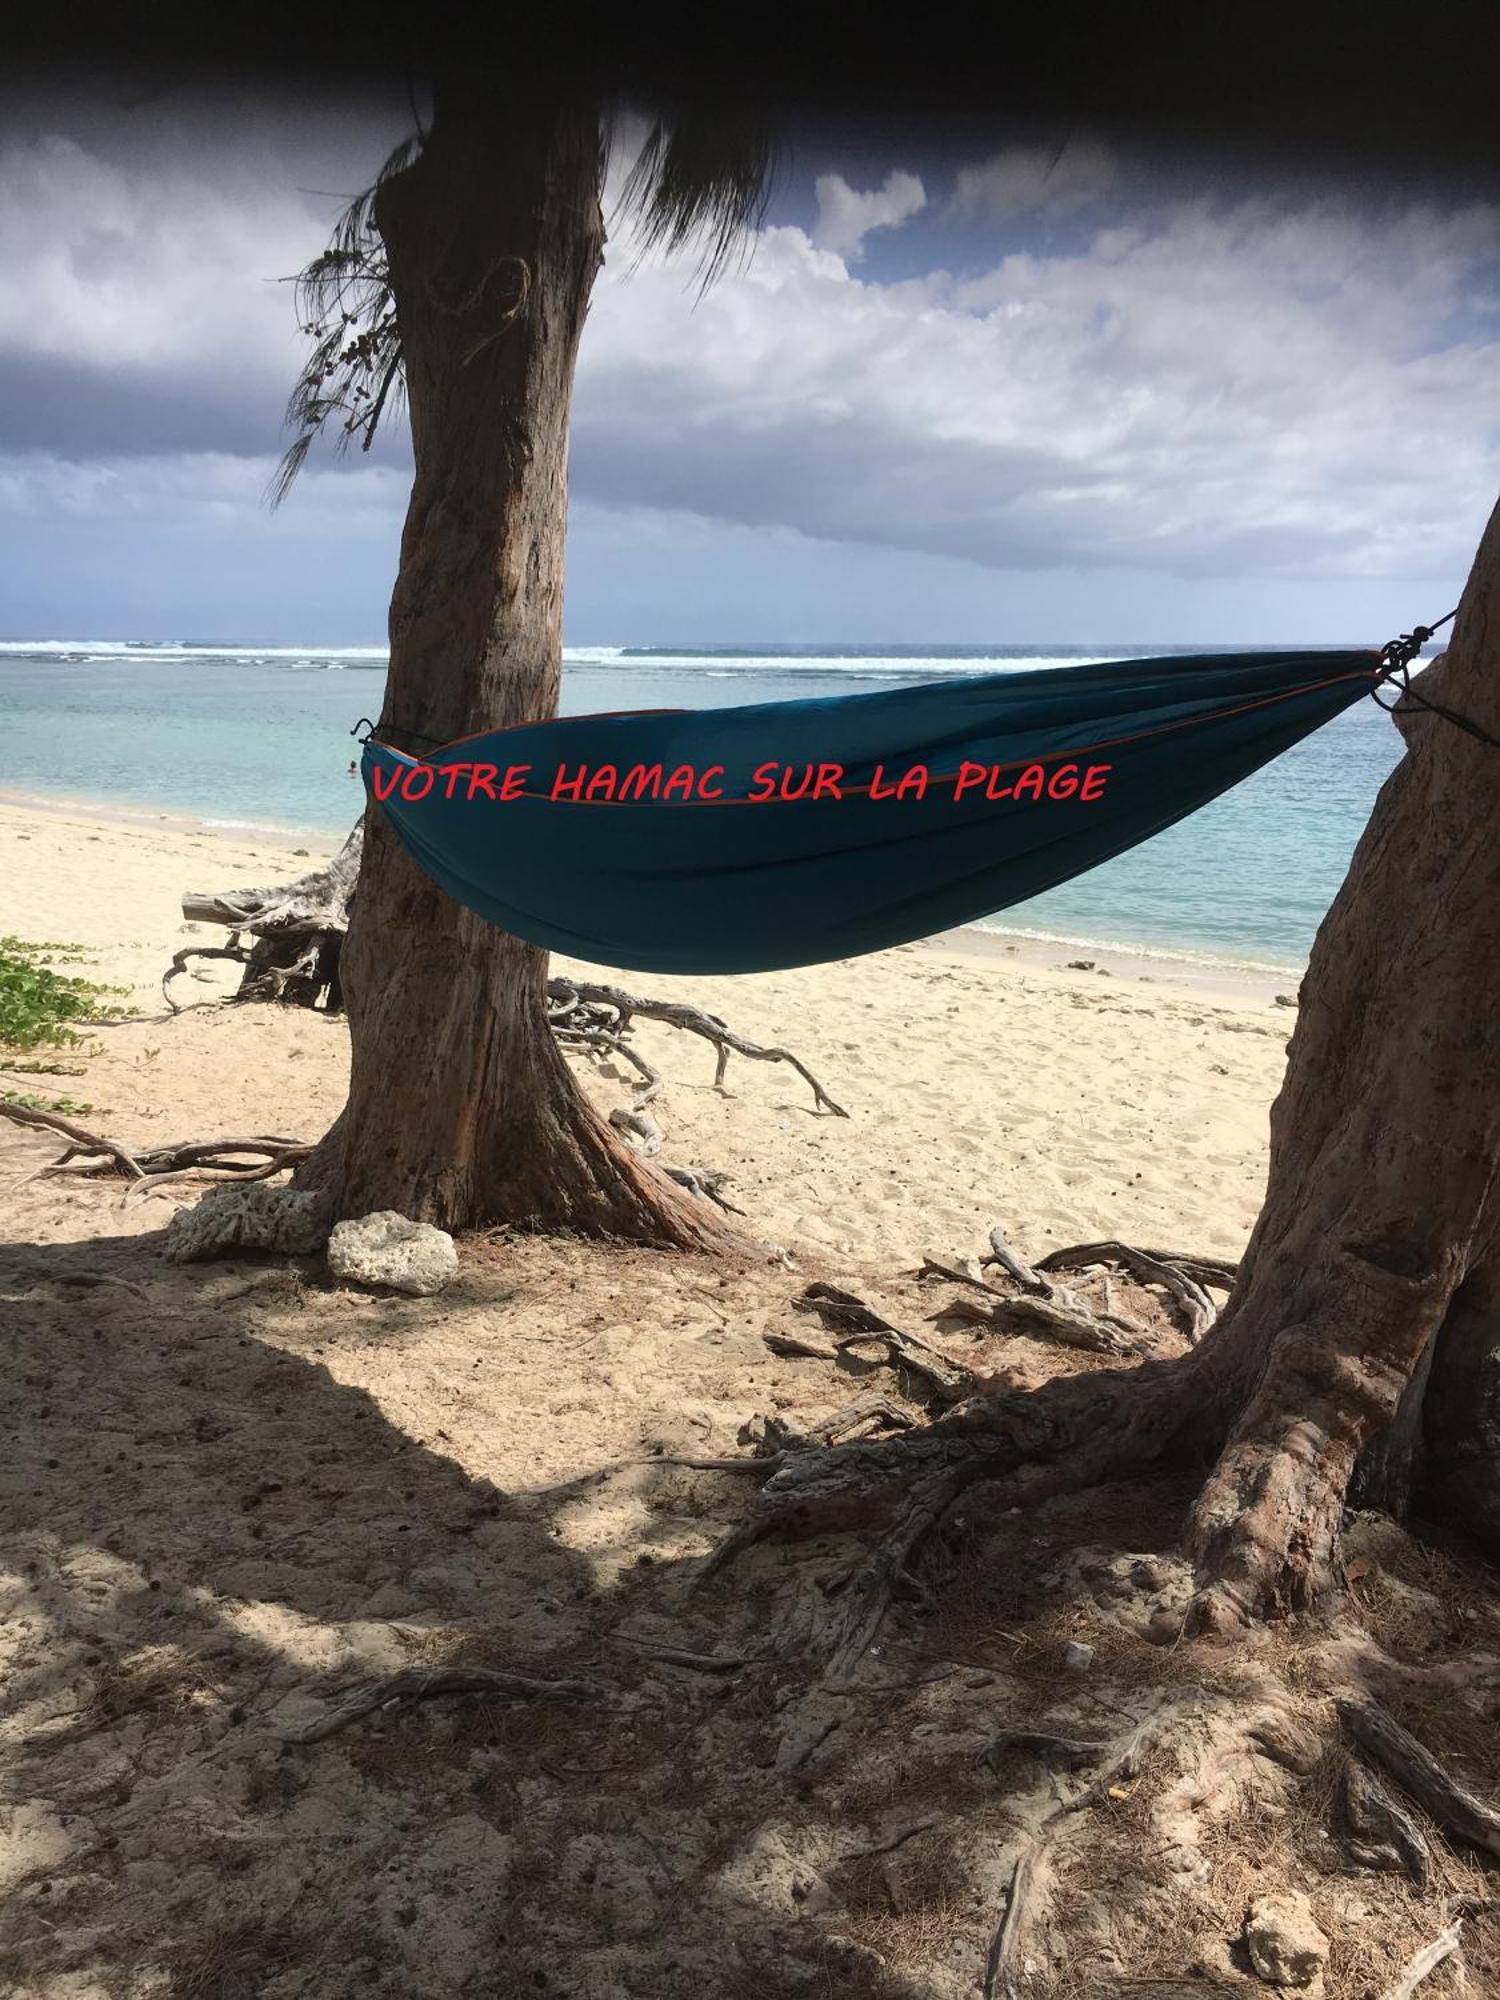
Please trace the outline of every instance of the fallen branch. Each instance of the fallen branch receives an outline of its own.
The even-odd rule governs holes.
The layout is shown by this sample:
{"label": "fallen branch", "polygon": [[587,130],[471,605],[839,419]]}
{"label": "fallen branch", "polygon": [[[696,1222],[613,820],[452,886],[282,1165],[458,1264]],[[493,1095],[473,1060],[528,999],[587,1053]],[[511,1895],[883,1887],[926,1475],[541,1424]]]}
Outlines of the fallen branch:
{"label": "fallen branch", "polygon": [[19,1125],[52,1131],[74,1142],[46,1171],[56,1171],[80,1152],[113,1160],[119,1169],[134,1178],[143,1178],[144,1172],[135,1153],[117,1143],[93,1134],[54,1113],[46,1113],[0,1099],[0,1115]]}
{"label": "fallen branch", "polygon": [[[1236,1262],[1192,1252],[1157,1249],[1146,1249],[1135,1253],[1160,1263],[1173,1265],[1186,1272],[1202,1284],[1229,1291],[1237,1279],[1239,1267]],[[1107,1239],[1101,1242],[1065,1247],[1049,1253],[1040,1260],[1037,1268],[1042,1271],[1057,1269],[1081,1268],[1086,1263],[1111,1261],[1113,1254],[1126,1247],[1116,1239]]]}
{"label": "fallen branch", "polygon": [[583,1679],[547,1679],[507,1670],[472,1667],[429,1670],[407,1669],[353,1691],[322,1717],[283,1736],[285,1741],[301,1744],[316,1743],[376,1711],[393,1712],[421,1701],[445,1695],[478,1694],[514,1698],[557,1699],[572,1698],[599,1699],[605,1691],[596,1683]]}
{"label": "fallen branch", "polygon": [[998,1227],[990,1230],[990,1256],[981,1259],[981,1269],[990,1264],[1000,1265],[1020,1289],[1018,1295],[998,1302],[989,1315],[996,1320],[1015,1319],[1040,1326],[1066,1344],[1106,1353],[1142,1355],[1153,1345],[1149,1330],[1129,1317],[1109,1309],[1097,1310],[1072,1289],[1055,1284],[1041,1269],[1028,1266],[1009,1245]]}
{"label": "fallen branch", "polygon": [[1201,1258],[1176,1259],[1163,1253],[1138,1248],[1113,1238],[1100,1243],[1075,1246],[1050,1253],[1038,1266],[1038,1273],[1060,1270],[1080,1270],[1095,1266],[1113,1266],[1125,1270],[1142,1282],[1165,1288],[1181,1308],[1186,1321],[1187,1337],[1195,1345],[1217,1321],[1218,1309],[1205,1288],[1204,1279],[1225,1286],[1232,1284],[1235,1267],[1217,1264]]}
{"label": "fallen branch", "polygon": [[668,1178],[699,1198],[712,1203],[729,1213],[742,1214],[746,1212],[726,1199],[721,1191],[724,1186],[732,1183],[732,1176],[726,1172],[711,1168],[664,1165],[659,1170]]}
{"label": "fallen branch", "polygon": [[1500,1858],[1500,1815],[1455,1780],[1423,1745],[1376,1704],[1340,1699],[1335,1706],[1345,1729],[1440,1826],[1463,1842]]}
{"label": "fallen branch", "polygon": [[[336,1012],[341,1008],[340,959],[361,862],[364,821],[360,819],[339,852],[328,863],[289,883],[218,893],[185,892],[181,901],[185,920],[223,925],[232,933],[228,947],[188,948],[175,954],[162,983],[163,996],[173,1012],[181,1011],[170,990],[171,982],[198,957],[238,960],[245,968],[234,1000],[294,1003]],[[257,941],[247,949],[239,940],[247,933]]]}
{"label": "fallen branch", "polygon": [[[802,1310],[814,1311],[830,1325],[846,1329],[833,1344],[835,1355],[874,1338],[886,1347],[886,1361],[919,1377],[942,1404],[952,1404],[975,1392],[978,1382],[972,1372],[926,1340],[891,1324],[855,1295],[819,1281],[808,1286],[793,1304]],[[803,1350],[821,1355],[821,1348],[814,1346]]]}

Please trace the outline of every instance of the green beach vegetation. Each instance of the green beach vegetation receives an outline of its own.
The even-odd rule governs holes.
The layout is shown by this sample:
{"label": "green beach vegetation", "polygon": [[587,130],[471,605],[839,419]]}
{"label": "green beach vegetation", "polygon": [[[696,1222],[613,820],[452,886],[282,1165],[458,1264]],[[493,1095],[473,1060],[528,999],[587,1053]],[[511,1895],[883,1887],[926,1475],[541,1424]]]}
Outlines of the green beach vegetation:
{"label": "green beach vegetation", "polygon": [[[79,1029],[122,1013],[111,997],[125,994],[126,988],[93,982],[75,974],[59,972],[55,965],[88,963],[87,954],[75,945],[0,936],[0,1063],[8,1075],[84,1075],[82,1062],[29,1059],[36,1050],[63,1049],[92,1053]],[[91,1106],[65,1097],[45,1098],[0,1085],[3,1100],[33,1109],[64,1113],[87,1111]]]}

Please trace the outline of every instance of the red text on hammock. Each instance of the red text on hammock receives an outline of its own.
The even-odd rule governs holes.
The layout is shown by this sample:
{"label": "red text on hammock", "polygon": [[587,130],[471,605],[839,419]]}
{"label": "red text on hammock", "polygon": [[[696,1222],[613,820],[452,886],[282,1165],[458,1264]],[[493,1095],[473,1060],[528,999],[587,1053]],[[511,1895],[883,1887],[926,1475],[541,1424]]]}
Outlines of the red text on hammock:
{"label": "red text on hammock", "polygon": [[742,801],[725,793],[723,766],[605,765],[558,766],[547,784],[533,785],[533,766],[459,762],[438,766],[419,762],[399,770],[375,768],[371,775],[375,798],[382,803],[394,795],[413,803],[432,796],[448,800],[503,802],[530,797],[569,803],[785,803],[866,796],[873,800],[922,800],[931,795],[990,802],[1098,801],[1104,794],[1111,764],[981,764],[964,760],[956,771],[933,773],[926,764],[895,768],[877,765],[867,783],[850,783],[841,764],[785,765],[772,761],[757,766]]}

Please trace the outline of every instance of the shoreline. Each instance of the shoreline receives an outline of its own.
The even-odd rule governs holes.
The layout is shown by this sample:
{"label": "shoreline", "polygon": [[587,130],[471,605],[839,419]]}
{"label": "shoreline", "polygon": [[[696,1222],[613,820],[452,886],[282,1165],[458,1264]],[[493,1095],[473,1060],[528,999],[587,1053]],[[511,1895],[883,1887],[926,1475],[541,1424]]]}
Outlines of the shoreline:
{"label": "shoreline", "polygon": [[[954,954],[1055,971],[1092,971],[1097,976],[1158,985],[1167,990],[1228,1000],[1274,1003],[1278,995],[1295,996],[1304,971],[1300,968],[1221,961],[1156,947],[972,924],[948,930],[894,949]],[[342,844],[342,837],[322,829],[210,820],[188,812],[109,802],[93,798],[48,795],[0,789],[0,807],[95,826],[130,825],[171,835],[211,839],[236,848],[268,848],[311,860],[332,858]]]}

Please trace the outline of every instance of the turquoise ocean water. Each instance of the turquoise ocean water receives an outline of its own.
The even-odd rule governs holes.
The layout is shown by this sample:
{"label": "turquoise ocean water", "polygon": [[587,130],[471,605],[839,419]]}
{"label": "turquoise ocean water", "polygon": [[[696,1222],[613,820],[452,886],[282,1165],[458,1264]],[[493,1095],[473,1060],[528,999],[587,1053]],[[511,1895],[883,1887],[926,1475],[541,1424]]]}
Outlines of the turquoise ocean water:
{"label": "turquoise ocean water", "polygon": [[[200,817],[214,826],[345,833],[360,809],[359,785],[348,774],[356,720],[379,713],[385,649],[225,648],[178,643],[0,642],[0,790]],[[987,928],[1243,964],[1300,967],[1383,781],[1399,758],[1401,743],[1387,715],[1364,701],[1188,821],[1067,885],[992,918]],[[1062,646],[1051,648],[848,648],[809,650],[578,648],[566,654],[563,711],[716,706],[864,691],[906,682],[1125,656]]]}

